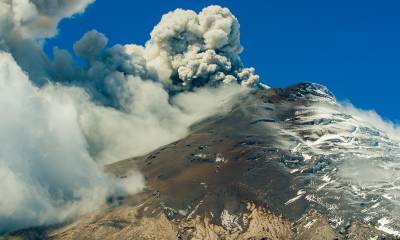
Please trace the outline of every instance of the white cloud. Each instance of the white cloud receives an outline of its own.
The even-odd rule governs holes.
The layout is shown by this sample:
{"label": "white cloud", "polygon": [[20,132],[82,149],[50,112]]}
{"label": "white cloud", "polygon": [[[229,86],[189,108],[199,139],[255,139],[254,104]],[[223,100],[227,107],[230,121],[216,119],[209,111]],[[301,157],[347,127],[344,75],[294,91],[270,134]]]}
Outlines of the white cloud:
{"label": "white cloud", "polygon": [[88,5],[95,0],[1,0],[0,4],[2,11],[0,11],[0,18],[5,26],[6,23],[8,28],[0,28],[3,30],[8,30],[8,32],[4,32],[0,31],[0,34],[17,34],[24,38],[44,38],[53,36],[57,31],[57,26],[60,20],[66,17],[70,17],[77,13],[83,12]]}
{"label": "white cloud", "polygon": [[100,194],[104,197],[109,189],[105,178],[87,152],[87,144],[78,122],[78,113],[70,99],[52,95],[47,91],[43,91],[32,85],[28,78],[21,70],[9,54],[0,52],[0,111],[3,115],[0,119],[0,189],[2,189],[2,196],[0,200],[0,231],[38,224],[53,223],[75,215],[84,210],[81,206],[90,200],[91,206],[97,207],[103,202],[95,202],[87,198],[89,193],[95,195]]}

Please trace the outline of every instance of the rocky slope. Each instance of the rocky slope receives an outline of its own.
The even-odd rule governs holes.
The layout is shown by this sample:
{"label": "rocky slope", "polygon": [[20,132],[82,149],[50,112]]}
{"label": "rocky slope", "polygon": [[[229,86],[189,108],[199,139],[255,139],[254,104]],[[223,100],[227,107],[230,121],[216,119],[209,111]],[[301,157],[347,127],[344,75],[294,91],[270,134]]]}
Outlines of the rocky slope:
{"label": "rocky slope", "polygon": [[104,209],[63,225],[19,231],[3,238],[8,239],[383,239],[394,239],[399,227],[396,216],[390,212],[398,209],[395,189],[396,181],[368,181],[368,187],[355,185],[347,171],[353,171],[345,164],[366,159],[378,169],[383,164],[398,176],[398,167],[396,159],[400,144],[385,132],[362,121],[337,104],[334,96],[325,87],[315,84],[301,84],[284,89],[256,90],[241,98],[229,113],[212,117],[192,126],[191,134],[179,141],[169,144],[141,157],[121,161],[105,167],[107,172],[121,178],[126,178],[133,169],[139,169],[146,178],[147,189],[138,195],[111,199]]}

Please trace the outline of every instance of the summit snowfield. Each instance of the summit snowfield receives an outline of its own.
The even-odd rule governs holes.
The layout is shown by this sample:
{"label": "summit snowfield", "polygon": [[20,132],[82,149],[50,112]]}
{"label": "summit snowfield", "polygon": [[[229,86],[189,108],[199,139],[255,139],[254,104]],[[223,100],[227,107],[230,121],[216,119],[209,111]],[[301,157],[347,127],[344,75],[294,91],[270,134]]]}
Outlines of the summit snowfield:
{"label": "summit snowfield", "polygon": [[330,215],[332,223],[338,226],[342,225],[356,217],[367,223],[375,222],[380,230],[384,230],[391,234],[399,235],[400,225],[400,194],[399,190],[400,170],[400,129],[393,124],[384,121],[376,113],[359,110],[347,103],[339,103],[335,101],[334,95],[323,86],[316,84],[304,84],[304,94],[297,91],[292,97],[289,93],[288,97],[308,101],[313,104],[290,109],[294,113],[284,121],[282,133],[288,137],[288,144],[295,144],[291,151],[300,157],[297,161],[285,163],[292,169],[293,174],[309,173],[314,175],[309,185],[302,194],[304,198],[327,209]]}

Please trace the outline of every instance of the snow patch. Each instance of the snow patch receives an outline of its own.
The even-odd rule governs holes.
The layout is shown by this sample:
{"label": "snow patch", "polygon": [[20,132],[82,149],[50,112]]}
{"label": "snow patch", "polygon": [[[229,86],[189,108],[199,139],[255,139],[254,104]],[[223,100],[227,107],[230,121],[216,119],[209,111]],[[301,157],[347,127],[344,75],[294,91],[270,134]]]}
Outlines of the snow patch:
{"label": "snow patch", "polygon": [[311,226],[318,220],[314,219],[312,220],[303,226],[307,229],[311,228]]}
{"label": "snow patch", "polygon": [[239,223],[239,221],[240,217],[238,215],[232,214],[229,213],[228,210],[223,210],[220,217],[222,226],[227,230],[231,232],[241,231],[243,230]]}
{"label": "snow patch", "polygon": [[396,236],[400,236],[400,232],[393,229],[387,226],[385,226],[393,222],[394,221],[388,218],[384,217],[378,220],[379,227],[375,227],[379,230],[392,235]]}
{"label": "snow patch", "polygon": [[218,163],[225,163],[229,161],[225,159],[222,154],[218,153],[216,156],[215,162]]}
{"label": "snow patch", "polygon": [[302,197],[306,192],[307,191],[305,191],[301,189],[301,191],[300,189],[297,193],[297,196],[291,199],[289,199],[286,203],[285,201],[285,205],[288,205],[296,201]]}

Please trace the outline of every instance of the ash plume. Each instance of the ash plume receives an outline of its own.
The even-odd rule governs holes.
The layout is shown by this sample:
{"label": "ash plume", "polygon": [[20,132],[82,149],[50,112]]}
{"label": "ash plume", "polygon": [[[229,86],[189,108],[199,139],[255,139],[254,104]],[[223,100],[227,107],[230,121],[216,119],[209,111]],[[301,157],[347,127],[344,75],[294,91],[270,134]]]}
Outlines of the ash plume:
{"label": "ash plume", "polygon": [[[244,68],[239,56],[242,50],[239,39],[239,23],[228,9],[216,6],[207,7],[199,13],[179,9],[165,15],[151,33],[151,39],[143,46],[133,44],[108,46],[107,36],[93,29],[74,44],[74,54],[59,48],[53,49],[53,59],[49,59],[43,51],[42,46],[46,39],[57,34],[57,25],[61,20],[83,12],[93,0],[0,0],[0,109],[4,114],[0,121],[0,187],[3,193],[0,202],[0,233],[33,226],[59,223],[103,206],[108,196],[118,194],[133,194],[146,186],[140,173],[135,172],[122,181],[103,174],[102,165],[130,157],[141,155],[155,148],[186,136],[191,124],[213,114],[229,110],[235,97],[248,91],[248,87],[262,87],[253,68]],[[84,60],[84,66],[75,62],[73,54]]]}
{"label": "ash plume", "polygon": [[240,43],[240,38],[239,25],[238,21],[227,8],[222,8],[218,6],[211,6],[204,9],[198,14],[189,10],[178,9],[163,16],[159,24],[155,27],[151,33],[151,40],[146,44],[145,53],[145,57],[149,65],[154,67],[158,71],[160,79],[163,83],[177,85],[181,88],[185,89],[189,89],[207,84],[215,84],[236,82],[243,85],[249,86],[253,86],[257,84],[259,79],[252,68],[244,68],[239,56],[243,49]]}

